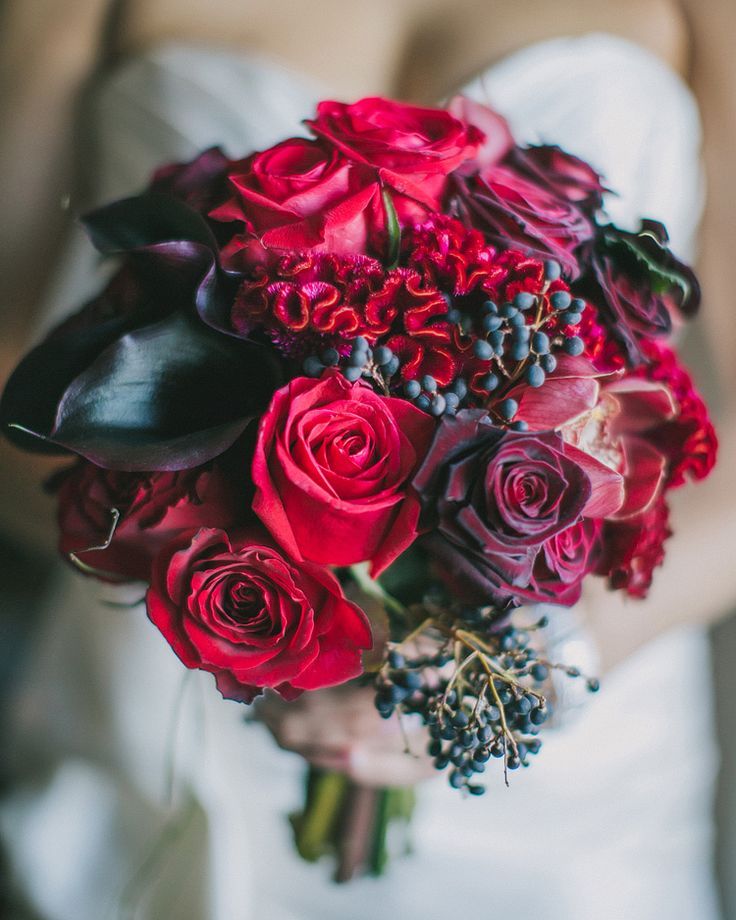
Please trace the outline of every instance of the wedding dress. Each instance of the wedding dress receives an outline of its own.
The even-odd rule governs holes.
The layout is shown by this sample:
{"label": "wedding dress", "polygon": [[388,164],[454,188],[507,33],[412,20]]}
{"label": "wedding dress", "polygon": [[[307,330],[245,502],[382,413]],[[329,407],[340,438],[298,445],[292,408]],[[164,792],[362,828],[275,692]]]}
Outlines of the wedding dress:
{"label": "wedding dress", "polygon": [[[301,805],[303,761],[278,749],[262,725],[244,720],[244,707],[220,698],[209,675],[185,670],[140,607],[110,607],[122,593],[63,571],[49,596],[45,630],[16,706],[17,733],[10,754],[20,785],[4,802],[0,822],[16,876],[40,917],[50,920],[103,920],[119,916],[162,920],[366,920],[381,916],[434,920],[454,916],[562,920],[714,920],[718,916],[711,867],[711,803],[716,762],[710,702],[699,687],[710,684],[705,631],[691,627],[674,630],[647,645],[607,676],[600,692],[566,728],[546,733],[543,751],[530,770],[513,775],[510,790],[490,775],[486,797],[464,801],[441,777],[420,787],[413,828],[414,854],[394,862],[387,876],[338,887],[329,883],[329,866],[303,864],[294,854],[286,815]],[[616,221],[632,224],[640,213],[666,222],[678,253],[690,253],[700,207],[699,126],[694,101],[680,79],[646,51],[608,35],[535,44],[490,68],[465,91],[505,113],[518,140],[555,142],[593,162],[620,196],[609,203]],[[133,193],[160,162],[190,158],[202,148],[218,142],[233,156],[267,146],[300,129],[318,98],[341,96],[254,54],[170,45],[129,62],[99,86],[88,119],[96,150],[92,176],[96,200]],[[52,291],[55,317],[78,303],[99,284],[99,263],[88,245],[76,240]],[[173,807],[166,799],[167,774],[173,778]],[[125,596],[136,601],[143,589],[131,586]]]}

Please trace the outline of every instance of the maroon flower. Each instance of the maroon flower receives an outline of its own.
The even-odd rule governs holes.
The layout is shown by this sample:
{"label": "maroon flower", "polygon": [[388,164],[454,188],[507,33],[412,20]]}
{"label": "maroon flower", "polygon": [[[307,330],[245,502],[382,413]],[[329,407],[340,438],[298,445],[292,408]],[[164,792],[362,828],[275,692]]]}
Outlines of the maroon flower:
{"label": "maroon flower", "polygon": [[523,147],[515,147],[510,153],[506,162],[538,184],[547,188],[561,199],[577,206],[591,219],[602,206],[605,189],[600,176],[589,164],[553,145]]}
{"label": "maroon flower", "polygon": [[592,239],[594,231],[594,224],[578,205],[559,194],[556,189],[529,176],[508,157],[503,162],[483,171],[480,175],[466,179],[456,178],[457,194],[460,206],[473,224],[483,232],[492,244],[507,248],[517,248],[536,258],[557,260],[571,279],[579,275],[579,267],[575,252],[580,245]]}
{"label": "maroon flower", "polygon": [[227,698],[249,703],[265,687],[272,687],[289,700],[304,691],[339,684],[362,673],[361,650],[371,647],[371,631],[361,608],[346,600],[335,577],[325,569],[303,562],[296,567],[258,526],[229,537],[225,531],[209,528],[185,532],[170,542],[155,560],[151,586],[146,597],[149,616],[186,666],[214,673],[219,691]]}
{"label": "maroon flower", "polygon": [[247,512],[246,495],[238,491],[234,478],[226,474],[217,463],[183,471],[136,473],[104,469],[81,459],[75,466],[59,475],[53,483],[58,492],[59,551],[66,557],[73,554],[96,575],[107,580],[149,580],[152,559],[160,548],[181,530],[206,525],[225,527],[243,519]]}
{"label": "maroon flower", "polygon": [[190,162],[168,164],[158,168],[153,175],[150,186],[151,191],[168,194],[183,201],[196,210],[204,214],[223,203],[228,196],[227,174],[233,163],[219,147],[210,147]]}
{"label": "maroon flower", "polygon": [[476,603],[519,604],[516,586],[526,589],[531,585],[535,562],[543,544],[580,520],[593,493],[590,477],[561,439],[556,433],[523,434],[505,431],[494,426],[483,410],[466,410],[442,421],[427,456],[413,483],[422,503],[421,527],[431,529],[424,545],[446,571],[459,597]]}
{"label": "maroon flower", "polygon": [[665,337],[672,331],[673,317],[677,315],[691,316],[697,311],[700,300],[700,285],[691,269],[675,257],[668,247],[668,236],[663,225],[653,220],[643,220],[638,233],[624,231],[612,225],[601,228],[592,255],[592,274],[584,283],[588,297],[597,306],[602,320],[606,323],[610,336],[619,341],[625,351],[630,365],[636,366],[644,362],[642,341],[654,337]]}
{"label": "maroon flower", "polygon": [[664,543],[672,534],[669,525],[669,510],[664,494],[660,496],[642,515],[624,521],[606,522],[603,529],[601,545],[604,549],[595,572],[608,578],[611,588],[624,590],[630,596],[642,599],[646,597],[652,582],[654,569],[662,564],[665,554]]}
{"label": "maroon flower", "polygon": [[252,508],[277,540],[295,558],[325,564],[342,566],[370,559],[377,574],[414,540],[420,505],[408,486],[426,451],[436,423],[406,400],[381,396],[363,382],[352,384],[334,370],[317,381],[299,377],[277,392],[261,422],[252,470],[256,493]]}

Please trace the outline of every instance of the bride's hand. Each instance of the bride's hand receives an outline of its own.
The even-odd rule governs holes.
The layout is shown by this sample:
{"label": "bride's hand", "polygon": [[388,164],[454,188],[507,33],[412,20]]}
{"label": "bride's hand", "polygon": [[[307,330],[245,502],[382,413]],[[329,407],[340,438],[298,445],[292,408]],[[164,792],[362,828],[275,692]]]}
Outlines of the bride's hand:
{"label": "bride's hand", "polygon": [[403,786],[416,784],[434,774],[430,758],[426,753],[426,733],[410,719],[404,718],[405,735],[396,716],[384,721],[374,708],[372,687],[342,687],[304,693],[297,701],[286,703],[272,693],[257,705],[257,716],[267,725],[280,747],[299,754],[315,766],[342,772],[355,782],[369,786]]}

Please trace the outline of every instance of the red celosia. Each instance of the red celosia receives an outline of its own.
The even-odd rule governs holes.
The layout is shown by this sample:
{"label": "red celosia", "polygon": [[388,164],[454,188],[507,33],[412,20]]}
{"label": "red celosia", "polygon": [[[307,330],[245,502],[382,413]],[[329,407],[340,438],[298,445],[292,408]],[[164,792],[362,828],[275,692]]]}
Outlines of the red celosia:
{"label": "red celosia", "polygon": [[665,555],[664,541],[673,534],[668,525],[669,511],[665,498],[662,494],[657,501],[643,514],[631,520],[604,523],[602,539],[603,555],[599,562],[597,573],[608,577],[611,588],[625,590],[631,597],[645,598],[652,583],[654,569],[662,564]]}

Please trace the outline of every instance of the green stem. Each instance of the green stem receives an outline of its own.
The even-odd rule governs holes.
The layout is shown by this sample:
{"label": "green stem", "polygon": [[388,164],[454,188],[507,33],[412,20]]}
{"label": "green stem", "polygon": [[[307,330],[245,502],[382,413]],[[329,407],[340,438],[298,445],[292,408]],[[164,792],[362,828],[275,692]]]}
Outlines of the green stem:
{"label": "green stem", "polygon": [[342,774],[331,771],[317,771],[311,768],[308,799],[304,812],[293,819],[296,847],[300,855],[307,861],[313,862],[329,851],[330,834],[339,816],[348,783],[347,777]]}
{"label": "green stem", "polygon": [[386,219],[386,226],[388,237],[388,247],[387,260],[389,270],[397,267],[400,253],[401,231],[396,210],[390,193],[387,188],[382,190],[382,197]]}
{"label": "green stem", "polygon": [[368,563],[359,563],[350,566],[349,570],[358,587],[365,593],[379,601],[390,612],[403,617],[407,616],[407,609],[403,604],[387,592],[380,583],[372,578],[368,572]]}

